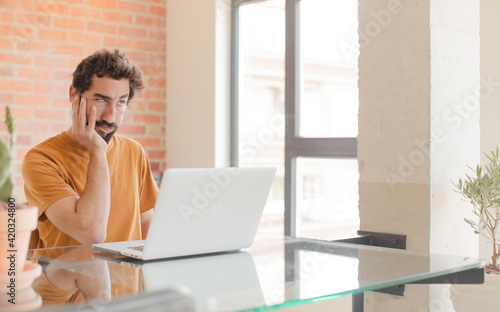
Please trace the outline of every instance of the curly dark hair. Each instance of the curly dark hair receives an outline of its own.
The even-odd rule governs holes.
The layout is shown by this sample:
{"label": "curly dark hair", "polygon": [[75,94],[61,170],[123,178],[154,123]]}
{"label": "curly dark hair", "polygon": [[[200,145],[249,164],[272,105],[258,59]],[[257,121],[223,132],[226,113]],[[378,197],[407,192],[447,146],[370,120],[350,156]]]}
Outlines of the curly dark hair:
{"label": "curly dark hair", "polygon": [[126,54],[116,49],[112,51],[104,49],[97,51],[80,62],[73,74],[72,86],[81,94],[88,90],[91,86],[94,73],[99,78],[106,76],[118,80],[125,78],[129,80],[130,87],[129,96],[129,101],[133,98],[136,92],[145,88],[144,84],[142,71],[134,64],[129,60]]}

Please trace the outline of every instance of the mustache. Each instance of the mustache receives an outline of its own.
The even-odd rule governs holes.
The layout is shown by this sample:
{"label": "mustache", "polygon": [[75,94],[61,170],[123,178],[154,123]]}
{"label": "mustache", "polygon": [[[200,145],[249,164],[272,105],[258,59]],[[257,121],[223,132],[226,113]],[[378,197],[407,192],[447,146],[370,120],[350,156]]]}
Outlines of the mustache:
{"label": "mustache", "polygon": [[113,136],[116,131],[117,131],[118,127],[119,126],[114,123],[109,123],[103,120],[99,120],[101,121],[96,121],[96,127],[99,126],[112,127],[114,130],[107,134],[101,133],[98,131],[97,131],[100,136],[109,144],[109,143]]}
{"label": "mustache", "polygon": [[96,126],[101,126],[117,128],[117,125],[114,123],[109,123],[103,120],[99,120],[101,121],[96,121]]}

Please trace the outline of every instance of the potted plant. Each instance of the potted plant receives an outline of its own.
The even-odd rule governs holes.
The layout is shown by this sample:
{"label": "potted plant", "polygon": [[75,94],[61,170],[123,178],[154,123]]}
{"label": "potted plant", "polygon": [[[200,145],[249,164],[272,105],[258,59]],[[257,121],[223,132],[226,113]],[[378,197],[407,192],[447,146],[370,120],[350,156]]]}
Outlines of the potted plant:
{"label": "potted plant", "polygon": [[[12,196],[13,184],[11,180],[11,173],[12,151],[15,145],[16,133],[16,127],[10,111],[9,107],[6,107],[6,123],[10,138],[8,145],[0,136],[0,290],[0,310],[6,308],[9,310],[13,308],[16,303],[16,309],[20,308],[21,298],[26,292],[22,292],[31,288],[31,283],[41,272],[41,268],[38,264],[26,263],[26,259],[31,232],[36,228],[38,207],[33,206],[29,206],[25,204],[19,204]],[[22,306],[29,305],[34,303],[38,304],[40,298],[36,297],[36,301],[23,302]]]}
{"label": "potted plant", "polygon": [[472,212],[475,216],[475,219],[464,218],[465,222],[471,226],[475,233],[486,238],[491,247],[491,263],[486,266],[485,270],[486,274],[485,279],[485,283],[480,285],[454,285],[450,288],[454,306],[457,311],[497,311],[500,304],[500,267],[499,263],[500,253],[500,242],[497,236],[497,232],[500,226],[500,158],[498,146],[495,151],[491,151],[489,155],[485,154],[488,160],[484,167],[477,166],[472,175],[468,175],[463,179],[459,179],[458,183],[454,184],[456,189],[465,199],[471,203]]}

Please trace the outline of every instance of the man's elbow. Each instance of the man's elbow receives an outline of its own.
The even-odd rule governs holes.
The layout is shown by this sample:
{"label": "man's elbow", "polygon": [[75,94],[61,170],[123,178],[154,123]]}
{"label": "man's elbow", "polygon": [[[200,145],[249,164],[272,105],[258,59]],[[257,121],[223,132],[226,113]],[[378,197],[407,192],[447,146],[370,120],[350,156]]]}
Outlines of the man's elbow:
{"label": "man's elbow", "polygon": [[96,236],[91,237],[90,245],[95,244],[97,244],[104,243],[106,239],[106,233],[102,234],[101,233],[98,235],[94,235]]}
{"label": "man's elbow", "polygon": [[81,234],[77,239],[81,244],[85,245],[89,245],[101,243],[105,242],[107,236],[106,229],[98,228],[87,228],[85,231],[85,228]]}

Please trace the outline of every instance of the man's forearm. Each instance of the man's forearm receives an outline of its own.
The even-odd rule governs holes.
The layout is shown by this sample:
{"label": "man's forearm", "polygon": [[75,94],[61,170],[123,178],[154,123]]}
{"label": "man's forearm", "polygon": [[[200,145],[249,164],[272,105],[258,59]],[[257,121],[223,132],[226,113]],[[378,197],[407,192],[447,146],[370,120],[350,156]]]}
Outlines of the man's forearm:
{"label": "man's forearm", "polygon": [[110,207],[110,179],[106,153],[101,151],[90,155],[90,160],[88,166],[87,178],[86,185],[82,194],[75,207],[75,212],[81,219],[81,224],[83,228],[93,231],[94,239],[97,242],[105,240]]}

